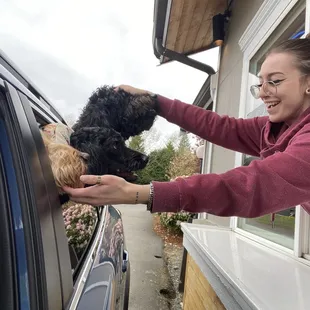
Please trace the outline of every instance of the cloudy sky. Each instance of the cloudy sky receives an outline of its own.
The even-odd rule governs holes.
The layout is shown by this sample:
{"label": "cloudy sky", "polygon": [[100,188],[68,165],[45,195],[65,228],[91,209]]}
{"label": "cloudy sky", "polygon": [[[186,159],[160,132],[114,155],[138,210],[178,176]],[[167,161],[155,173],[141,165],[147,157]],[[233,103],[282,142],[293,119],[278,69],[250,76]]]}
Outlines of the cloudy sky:
{"label": "cloudy sky", "polygon": [[[147,0],[109,0],[90,0],[86,1],[74,0],[5,0],[1,2],[0,19],[0,47],[45,94],[53,101],[56,107],[65,117],[72,118],[77,116],[93,90],[97,87],[104,84],[112,85],[127,84],[159,93],[170,98],[177,98],[188,103],[192,103],[206,78],[206,74],[183,64],[175,62],[166,65],[158,66],[159,62],[153,53],[152,40],[153,18],[153,1]],[[154,127],[164,135],[168,136],[178,131],[178,127],[162,119],[158,119]],[[214,49],[192,57],[217,68],[217,50]]]}

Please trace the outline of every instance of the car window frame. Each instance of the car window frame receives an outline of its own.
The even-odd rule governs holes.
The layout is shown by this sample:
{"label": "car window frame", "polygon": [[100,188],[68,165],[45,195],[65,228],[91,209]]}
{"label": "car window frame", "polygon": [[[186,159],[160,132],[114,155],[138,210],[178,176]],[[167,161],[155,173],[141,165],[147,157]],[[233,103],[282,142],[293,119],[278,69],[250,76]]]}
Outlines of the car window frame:
{"label": "car window frame", "polygon": [[[47,115],[38,109],[34,108],[37,107],[33,101],[22,93],[19,96],[24,107],[25,113],[32,131],[36,144],[41,144],[41,148],[43,141],[40,132],[38,128],[37,119],[38,118],[46,124],[51,123],[52,117],[51,115]],[[55,215],[54,222],[56,234],[56,240],[58,248],[59,254],[59,265],[60,263],[62,281],[66,283],[68,275],[68,269],[63,267],[67,264],[68,242],[67,238],[64,238],[65,234],[63,216],[59,217],[59,212]],[[103,206],[96,208],[97,222],[96,220],[95,228],[89,241],[83,253],[78,261],[77,265],[73,272],[72,276],[73,284],[75,283],[86,261],[86,258],[90,250],[96,236],[100,222],[103,210]],[[55,200],[58,194],[55,194],[56,185],[52,177],[52,182],[54,186],[53,193],[54,201],[58,206],[58,199],[56,203]],[[43,153],[39,152],[39,158],[42,153],[48,154],[45,151]],[[66,296],[69,296],[71,292],[67,292]],[[51,174],[50,172],[48,178],[51,179]],[[66,287],[70,287],[70,284],[67,283]],[[44,163],[49,166],[49,163]],[[49,169],[51,173],[51,169]]]}

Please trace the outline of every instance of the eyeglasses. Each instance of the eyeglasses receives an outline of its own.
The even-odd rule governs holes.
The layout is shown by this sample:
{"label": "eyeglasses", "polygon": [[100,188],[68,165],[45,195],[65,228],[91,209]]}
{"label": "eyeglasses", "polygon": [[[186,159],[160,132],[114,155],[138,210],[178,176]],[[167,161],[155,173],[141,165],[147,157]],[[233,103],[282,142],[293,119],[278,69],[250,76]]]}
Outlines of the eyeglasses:
{"label": "eyeglasses", "polygon": [[265,94],[269,96],[272,95],[276,95],[277,91],[277,86],[286,79],[279,79],[275,80],[265,81],[265,82],[261,84],[253,85],[250,87],[250,91],[253,96],[255,99],[259,99],[260,97],[260,92],[262,88],[265,93]]}

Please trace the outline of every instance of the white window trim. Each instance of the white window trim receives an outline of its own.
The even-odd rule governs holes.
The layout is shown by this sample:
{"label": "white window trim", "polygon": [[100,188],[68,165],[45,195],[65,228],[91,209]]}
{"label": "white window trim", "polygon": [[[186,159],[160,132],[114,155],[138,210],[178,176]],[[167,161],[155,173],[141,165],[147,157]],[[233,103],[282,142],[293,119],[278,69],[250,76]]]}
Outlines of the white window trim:
{"label": "white window trim", "polygon": [[[218,60],[218,64],[217,73],[215,77],[214,76],[215,80],[214,83],[216,86],[216,88],[214,94],[212,111],[215,112],[216,112],[217,106],[217,100],[219,88],[219,73],[220,61],[219,62]],[[211,171],[212,156],[213,150],[213,143],[211,143],[209,144],[208,153],[208,161],[206,171],[203,171],[203,173],[209,174]],[[220,46],[218,56],[219,61],[221,58],[222,49]]]}
{"label": "white window trim", "polygon": [[[208,162],[207,160],[206,166],[204,163],[202,173],[207,174],[211,173],[211,168],[213,149],[213,143],[207,142],[205,143],[208,143],[208,149],[206,146],[206,151],[209,154],[205,154],[204,159],[207,155]],[[219,75],[220,61],[218,61],[217,68],[217,72],[214,78],[215,78],[214,83],[216,86],[216,88],[214,92],[213,103],[212,111],[216,113],[217,104],[217,100],[219,85]],[[198,214],[198,219],[207,219],[207,214],[208,213],[204,212]],[[218,54],[218,60],[221,60],[221,55],[222,49],[220,46]]]}
{"label": "white window trim", "polygon": [[265,0],[241,37],[239,41],[239,45],[241,50],[244,54],[244,58],[251,59],[257,51],[269,37],[274,31],[285,17],[299,0]]}
{"label": "white window trim", "polygon": [[[246,118],[246,97],[248,82],[248,75],[251,57],[253,57],[290,11],[299,0],[265,0],[242,36],[239,41],[239,45],[243,54],[243,62],[241,88],[239,111],[239,118]],[[241,229],[237,227],[238,217],[232,217],[230,221],[230,226],[234,231],[250,238],[254,241],[261,243],[269,247],[278,249],[280,251],[298,258],[302,257],[302,253],[309,253],[310,242],[308,234],[303,233],[306,231],[309,232],[310,226],[310,222],[309,217],[305,211],[300,206],[296,206],[296,217],[295,227],[294,250],[287,249],[285,247]],[[306,0],[306,12],[305,29],[306,33],[310,33],[310,0]],[[235,167],[241,166],[243,158],[241,153],[236,152],[235,159]]]}

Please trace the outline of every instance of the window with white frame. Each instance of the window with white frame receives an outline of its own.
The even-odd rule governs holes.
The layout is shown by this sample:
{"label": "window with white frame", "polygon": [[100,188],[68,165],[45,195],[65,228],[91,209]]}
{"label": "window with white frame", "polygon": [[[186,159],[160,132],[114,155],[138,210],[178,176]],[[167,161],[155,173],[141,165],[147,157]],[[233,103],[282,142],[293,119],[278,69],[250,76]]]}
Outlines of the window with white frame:
{"label": "window with white frame", "polygon": [[[278,26],[264,43],[250,60],[247,84],[248,91],[246,95],[245,117],[251,118],[250,117],[266,115],[265,106],[261,100],[256,100],[250,95],[249,86],[258,83],[257,76],[266,54],[274,45],[284,40],[292,38],[298,38],[304,36],[306,14],[305,1],[298,1]],[[296,208],[292,206],[292,208],[279,212],[251,219],[238,218],[237,227],[245,231],[276,243],[290,249],[294,250],[296,235],[295,237]],[[245,155],[243,157],[243,165],[247,165],[253,160],[260,160],[257,158],[249,157]]]}

